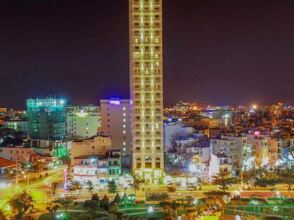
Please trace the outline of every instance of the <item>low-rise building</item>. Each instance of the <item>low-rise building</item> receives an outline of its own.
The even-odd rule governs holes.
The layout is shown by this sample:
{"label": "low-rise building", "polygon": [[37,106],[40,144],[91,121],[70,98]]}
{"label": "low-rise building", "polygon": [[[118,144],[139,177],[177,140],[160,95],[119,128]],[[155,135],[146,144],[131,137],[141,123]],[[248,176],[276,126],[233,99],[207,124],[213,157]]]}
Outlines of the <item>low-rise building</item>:
{"label": "low-rise building", "polygon": [[22,132],[26,133],[28,132],[27,121],[26,119],[8,119],[4,121],[4,126],[7,128],[12,129],[18,132]]}
{"label": "low-rise building", "polygon": [[34,152],[42,156],[46,156],[59,158],[70,155],[71,146],[72,142],[71,141],[59,140],[36,139],[32,139],[31,142],[30,146],[33,148]]}
{"label": "low-rise building", "polygon": [[218,176],[220,173],[224,173],[229,175],[229,177],[232,173],[232,162],[231,158],[226,155],[225,153],[221,152],[215,155],[213,154],[210,155],[209,172],[209,179],[212,180],[214,176]]}
{"label": "low-rise building", "polygon": [[71,151],[71,155],[72,159],[83,156],[99,155],[103,155],[107,153],[111,148],[112,144],[111,142],[111,138],[108,136],[97,136],[86,139],[77,140],[72,142]]}
{"label": "low-rise building", "polygon": [[210,142],[211,153],[214,155],[226,155],[227,158],[230,158],[231,163],[232,162],[234,174],[236,174],[241,167],[242,165],[240,161],[240,154],[238,151],[237,142],[233,140],[231,140],[224,138],[220,138],[218,139],[212,139]]}
{"label": "low-rise building", "polygon": [[95,155],[90,155],[80,156],[73,158],[73,174],[74,180],[81,182],[79,183],[85,184],[89,181],[98,186],[102,187],[106,185],[108,181],[113,179],[118,180],[121,174],[121,152],[118,150],[111,150],[105,154]]}
{"label": "low-rise building", "polygon": [[14,147],[0,147],[0,157],[9,160],[13,161],[17,161],[20,163],[25,163],[31,160],[31,156],[32,157],[34,153],[33,148],[27,148],[20,146],[16,146]]}
{"label": "low-rise building", "polygon": [[174,145],[173,142],[179,138],[191,136],[194,132],[195,130],[191,127],[184,126],[182,122],[177,120],[169,119],[164,124],[164,151],[167,152],[173,149]]}
{"label": "low-rise building", "polygon": [[109,176],[112,178],[116,178],[120,176],[122,172],[121,150],[112,150],[109,152],[108,159],[108,166]]}
{"label": "low-rise building", "polygon": [[229,140],[234,141],[235,141],[237,149],[238,165],[237,169],[240,171],[241,169],[244,171],[252,169],[254,166],[254,160],[253,153],[252,144],[249,144],[246,136],[236,135],[228,135],[223,137]]}
{"label": "low-rise building", "polygon": [[262,135],[258,132],[255,132],[255,134],[248,134],[247,136],[249,145],[250,144],[252,144],[253,156],[255,159],[255,166],[257,167],[261,167],[268,166],[269,164],[269,137],[264,135]]}
{"label": "low-rise building", "polygon": [[73,163],[73,179],[85,185],[86,184],[90,181],[91,182],[96,186],[104,186],[107,184],[109,176],[108,165],[108,160],[107,156],[101,155],[91,155],[89,156],[82,156],[74,158]]}

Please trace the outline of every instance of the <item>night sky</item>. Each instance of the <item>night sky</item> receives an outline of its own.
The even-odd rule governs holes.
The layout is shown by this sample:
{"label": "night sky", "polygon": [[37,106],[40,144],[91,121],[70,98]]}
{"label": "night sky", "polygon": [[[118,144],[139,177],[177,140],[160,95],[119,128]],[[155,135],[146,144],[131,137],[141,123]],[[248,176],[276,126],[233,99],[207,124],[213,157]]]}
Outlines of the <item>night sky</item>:
{"label": "night sky", "polygon": [[[165,103],[170,104],[181,100],[224,105],[229,104],[247,104],[254,102],[266,104],[271,102],[282,101],[294,104],[294,0],[164,0],[164,81]],[[99,99],[113,97],[128,98],[129,94],[128,5],[128,0],[0,0],[0,106],[17,107],[24,107],[26,98],[31,97],[53,95],[65,97],[73,104],[99,104]]]}

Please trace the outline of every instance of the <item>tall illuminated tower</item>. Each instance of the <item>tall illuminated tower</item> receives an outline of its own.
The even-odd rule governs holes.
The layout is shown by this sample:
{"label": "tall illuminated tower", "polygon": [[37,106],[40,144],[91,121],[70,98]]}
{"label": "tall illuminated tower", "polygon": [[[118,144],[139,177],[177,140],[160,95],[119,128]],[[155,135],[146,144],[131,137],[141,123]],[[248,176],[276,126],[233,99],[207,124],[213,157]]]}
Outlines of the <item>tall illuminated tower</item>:
{"label": "tall illuminated tower", "polygon": [[131,88],[132,112],[133,160],[133,174],[137,175],[144,179],[148,182],[159,183],[163,175],[164,167],[163,144],[163,64],[162,41],[162,0],[129,0],[130,32],[130,70]]}

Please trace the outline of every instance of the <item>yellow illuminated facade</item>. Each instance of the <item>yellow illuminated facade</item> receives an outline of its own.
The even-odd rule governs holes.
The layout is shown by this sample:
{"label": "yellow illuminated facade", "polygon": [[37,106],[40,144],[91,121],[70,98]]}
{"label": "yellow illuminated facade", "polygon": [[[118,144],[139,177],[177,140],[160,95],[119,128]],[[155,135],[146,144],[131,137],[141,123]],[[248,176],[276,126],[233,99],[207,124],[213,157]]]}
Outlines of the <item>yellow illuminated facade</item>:
{"label": "yellow illuminated facade", "polygon": [[147,182],[160,183],[163,175],[164,166],[163,145],[163,85],[162,81],[163,75],[162,33],[162,0],[129,0],[130,18],[130,73],[131,85],[132,113],[133,159],[133,174],[145,179]]}

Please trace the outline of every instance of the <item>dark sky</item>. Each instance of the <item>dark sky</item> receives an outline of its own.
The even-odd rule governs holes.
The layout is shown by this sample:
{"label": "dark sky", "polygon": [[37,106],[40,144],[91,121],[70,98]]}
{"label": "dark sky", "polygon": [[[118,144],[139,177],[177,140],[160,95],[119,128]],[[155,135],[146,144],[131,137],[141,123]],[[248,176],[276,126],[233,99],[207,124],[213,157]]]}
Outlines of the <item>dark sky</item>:
{"label": "dark sky", "polygon": [[[164,0],[164,28],[165,78],[164,83],[165,103],[169,104],[181,100],[215,104],[247,104],[252,102],[265,103],[280,101],[294,103],[294,0]],[[115,96],[124,98],[129,96],[128,25],[128,0],[0,0],[0,106],[23,107],[27,97],[54,95],[67,97],[71,103],[82,104],[92,103],[97,104],[101,98]]]}

